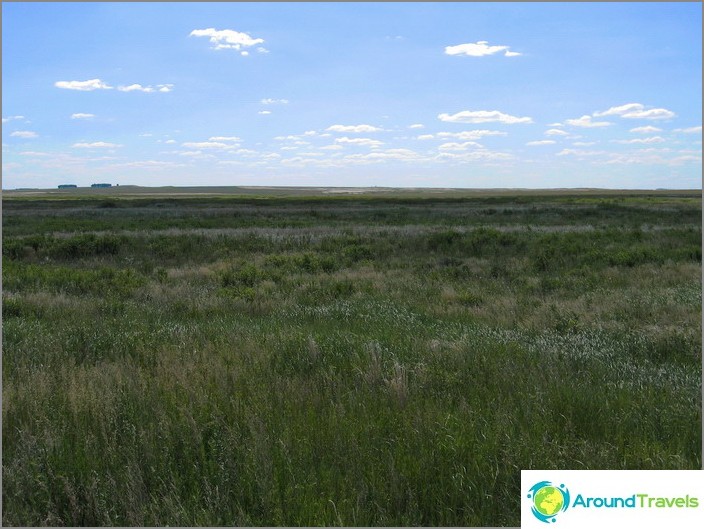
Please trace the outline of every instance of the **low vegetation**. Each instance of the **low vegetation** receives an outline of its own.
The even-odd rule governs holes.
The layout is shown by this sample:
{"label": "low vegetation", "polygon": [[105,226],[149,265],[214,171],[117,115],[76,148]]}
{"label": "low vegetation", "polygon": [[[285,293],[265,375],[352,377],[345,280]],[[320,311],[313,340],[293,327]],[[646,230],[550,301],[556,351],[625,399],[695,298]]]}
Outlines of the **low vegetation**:
{"label": "low vegetation", "polygon": [[309,197],[73,198],[3,199],[3,368],[2,411],[3,525],[236,525],[475,526],[519,524],[520,469],[701,469],[701,195],[662,194],[505,195],[472,197]]}

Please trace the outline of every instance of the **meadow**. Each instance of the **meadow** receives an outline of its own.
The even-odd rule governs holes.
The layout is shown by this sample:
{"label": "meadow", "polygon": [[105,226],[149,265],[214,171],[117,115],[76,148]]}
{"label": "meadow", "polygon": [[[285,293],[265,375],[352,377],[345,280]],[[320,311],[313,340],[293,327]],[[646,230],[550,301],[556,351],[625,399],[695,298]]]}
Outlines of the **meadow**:
{"label": "meadow", "polygon": [[200,195],[68,192],[3,194],[2,271],[2,525],[143,526],[245,525],[290,526],[457,526],[520,525],[520,469],[698,469],[702,467],[701,195],[700,191],[476,193],[373,192],[354,194],[264,192]]}

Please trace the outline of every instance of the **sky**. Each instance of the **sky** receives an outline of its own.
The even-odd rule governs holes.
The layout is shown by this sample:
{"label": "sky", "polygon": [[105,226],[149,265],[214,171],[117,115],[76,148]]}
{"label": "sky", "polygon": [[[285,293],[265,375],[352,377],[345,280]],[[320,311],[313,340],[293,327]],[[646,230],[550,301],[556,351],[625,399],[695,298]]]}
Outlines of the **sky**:
{"label": "sky", "polygon": [[2,2],[2,188],[50,188],[67,183],[86,186],[96,182],[148,186],[199,186],[212,185],[503,188],[702,188],[702,3],[625,3],[64,3]]}

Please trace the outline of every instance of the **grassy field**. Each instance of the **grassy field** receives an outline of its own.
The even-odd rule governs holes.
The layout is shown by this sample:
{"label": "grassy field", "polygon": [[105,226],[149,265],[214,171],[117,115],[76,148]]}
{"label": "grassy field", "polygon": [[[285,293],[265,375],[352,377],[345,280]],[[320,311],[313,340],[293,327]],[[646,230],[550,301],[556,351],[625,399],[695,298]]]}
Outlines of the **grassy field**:
{"label": "grassy field", "polygon": [[2,391],[3,525],[238,525],[475,526],[519,524],[520,469],[693,469],[702,467],[701,382],[701,192],[416,192],[314,193],[254,190],[249,193],[175,196],[166,191],[130,193],[125,191],[3,194],[3,344]]}

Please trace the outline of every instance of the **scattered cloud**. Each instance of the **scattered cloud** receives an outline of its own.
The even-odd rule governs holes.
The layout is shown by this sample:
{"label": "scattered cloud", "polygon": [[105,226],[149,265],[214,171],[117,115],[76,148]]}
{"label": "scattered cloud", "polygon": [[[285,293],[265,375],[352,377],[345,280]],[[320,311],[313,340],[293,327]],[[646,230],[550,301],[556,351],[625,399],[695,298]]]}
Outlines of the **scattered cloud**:
{"label": "scattered cloud", "polygon": [[420,129],[424,128],[424,125],[419,123],[417,123],[408,126],[409,129]]}
{"label": "scattered cloud", "polygon": [[599,142],[595,142],[591,141],[593,142],[573,142],[573,144],[571,145],[578,146],[589,146],[594,145]]}
{"label": "scattered cloud", "polygon": [[545,132],[545,135],[550,136],[568,136],[569,134],[568,132],[558,129],[552,128],[554,129],[550,129]]}
{"label": "scattered cloud", "polygon": [[482,123],[497,122],[506,124],[529,123],[533,122],[532,118],[528,117],[518,117],[506,114],[495,110],[489,111],[479,110],[481,111],[462,111],[452,115],[444,113],[438,115],[438,119],[445,122],[462,123],[470,123],[475,124]]}
{"label": "scattered cloud", "polygon": [[182,143],[182,146],[191,149],[220,149],[225,150],[232,149],[237,147],[237,145],[231,144],[215,141],[208,141],[204,142],[186,142]]}
{"label": "scattered cloud", "polygon": [[113,148],[122,147],[122,145],[113,143],[106,142],[102,142],[82,143],[77,143],[73,144],[73,148]]}
{"label": "scattered cloud", "polygon": [[234,136],[216,136],[214,137],[210,137],[207,141],[214,142],[240,142],[241,138]]}
{"label": "scattered cloud", "polygon": [[482,146],[478,143],[470,141],[462,143],[452,142],[442,144],[437,148],[442,151],[462,151],[466,150],[470,148],[482,148]]}
{"label": "scattered cloud", "polygon": [[174,162],[164,161],[148,160],[143,161],[136,161],[119,164],[116,164],[115,167],[128,167],[150,169],[166,169],[178,167],[184,167],[184,164]]}
{"label": "scattered cloud", "polygon": [[362,146],[373,147],[377,147],[384,144],[381,141],[368,138],[354,138],[342,137],[335,139],[336,143],[345,144],[349,144]]}
{"label": "scattered cloud", "polygon": [[504,56],[509,57],[520,56],[520,53],[509,51],[509,46],[501,45],[497,45],[493,46],[489,45],[488,41],[479,41],[475,43],[470,43],[453,46],[447,46],[445,49],[445,54],[453,56],[458,55],[477,57],[492,55],[502,51],[505,51]]}
{"label": "scattered cloud", "polygon": [[318,149],[323,150],[332,150],[330,151],[337,150],[341,150],[344,148],[340,145],[336,144],[332,144],[332,145],[323,146]]}
{"label": "scattered cloud", "polygon": [[675,132],[690,134],[701,134],[702,132],[702,127],[701,125],[699,126],[695,126],[686,128],[682,128],[674,129],[674,133]]}
{"label": "scattered cloud", "polygon": [[557,152],[557,156],[564,156],[571,155],[580,157],[591,156],[597,156],[605,154],[605,151],[591,151],[576,149],[564,149],[558,153]]}
{"label": "scattered cloud", "polygon": [[[265,42],[260,38],[254,38],[247,33],[235,31],[230,29],[218,30],[213,28],[194,30],[188,35],[198,37],[208,37],[211,44],[211,48],[216,50],[229,49],[240,50],[260,44]],[[257,50],[261,53],[266,53],[269,51],[261,47],[263,51]]]}
{"label": "scattered cloud", "polygon": [[619,116],[623,118],[636,119],[650,119],[654,120],[663,119],[668,119],[675,117],[675,113],[669,110],[662,108],[656,108],[646,109],[644,105],[640,103],[630,103],[619,106],[612,107],[605,111],[597,112],[593,114],[596,117],[611,116]]}
{"label": "scattered cloud", "polygon": [[10,117],[6,117],[2,118],[2,123],[7,123],[11,121],[18,120],[22,120],[26,118],[23,116],[8,116]]}
{"label": "scattered cloud", "polygon": [[435,136],[432,134],[423,134],[425,135],[420,135],[416,138],[419,140],[429,140],[434,139]]}
{"label": "scattered cloud", "polygon": [[474,140],[479,139],[486,136],[495,136],[497,135],[504,136],[508,134],[506,132],[489,130],[482,129],[480,130],[476,130],[464,131],[455,133],[449,132],[440,132],[436,135],[441,138],[446,138],[450,137],[465,141],[468,140]]}
{"label": "scattered cloud", "polygon": [[99,79],[90,79],[92,80],[80,81],[58,81],[54,83],[55,87],[65,89],[81,91],[90,91],[102,89],[106,90],[114,88]]}
{"label": "scattered cloud", "polygon": [[588,115],[583,115],[582,117],[575,119],[566,119],[565,123],[572,126],[579,127],[588,128],[592,128],[609,126],[613,123],[602,121],[592,121],[592,117]]}
{"label": "scattered cloud", "polygon": [[19,153],[19,154],[23,156],[42,157],[49,156],[49,153],[33,151],[24,151]]}
{"label": "scattered cloud", "polygon": [[335,132],[358,133],[366,133],[382,131],[384,129],[370,125],[365,124],[357,125],[341,125],[338,124],[330,126],[325,130]]}
{"label": "scattered cloud", "polygon": [[15,131],[10,134],[11,137],[17,137],[27,139],[37,138],[38,136],[37,132],[31,131]]}
{"label": "scattered cloud", "polygon": [[140,84],[134,84],[126,86],[117,86],[118,91],[127,92],[138,91],[147,93],[162,92],[162,93],[171,92],[173,89],[174,84],[161,84],[154,86],[143,86]]}
{"label": "scattered cloud", "polygon": [[551,145],[556,143],[556,141],[552,140],[538,140],[534,141],[531,141],[526,143],[527,146],[536,146],[547,145]]}
{"label": "scattered cloud", "polygon": [[642,144],[661,143],[665,141],[662,137],[656,136],[655,137],[643,138],[638,138],[626,140],[612,140],[613,143],[628,144]]}
{"label": "scattered cloud", "polygon": [[90,113],[75,113],[71,115],[71,119],[90,119],[95,117],[95,115]]}
{"label": "scattered cloud", "polygon": [[286,99],[277,99],[268,98],[260,100],[261,104],[267,105],[276,104],[287,104],[290,102]]}
{"label": "scattered cloud", "polygon": [[630,128],[630,132],[637,133],[651,133],[660,132],[663,130],[662,129],[652,126],[640,126],[642,127],[638,127],[631,129]]}
{"label": "scattered cloud", "polygon": [[268,115],[272,114],[272,112],[267,110],[262,110],[264,111],[259,111],[258,114],[263,115]]}

